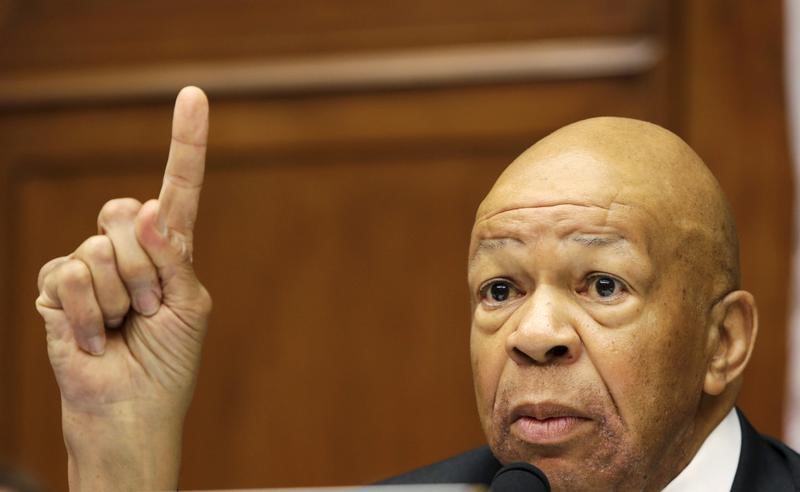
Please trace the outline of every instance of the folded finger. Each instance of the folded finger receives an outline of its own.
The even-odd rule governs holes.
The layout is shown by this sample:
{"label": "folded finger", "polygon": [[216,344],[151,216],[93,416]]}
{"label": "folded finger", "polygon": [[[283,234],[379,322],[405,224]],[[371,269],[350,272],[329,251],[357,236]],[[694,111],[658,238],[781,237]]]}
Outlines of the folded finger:
{"label": "folded finger", "polygon": [[105,329],[101,310],[95,296],[90,269],[86,264],[76,259],[70,259],[59,264],[44,280],[43,293],[54,305],[48,306],[52,308],[60,307],[63,311],[73,332],[74,337],[78,344],[84,351],[97,355],[102,354],[105,346]]}
{"label": "folded finger", "polygon": [[98,218],[100,229],[111,241],[116,262],[116,270],[129,295],[131,304],[138,313],[149,316],[155,313],[160,306],[161,288],[156,268],[150,258],[138,242],[134,228],[134,220],[141,206],[138,201],[131,199],[119,199],[108,202],[102,209]]}
{"label": "folded finger", "polygon": [[130,298],[117,267],[114,249],[110,236],[98,235],[89,238],[70,256],[85,263],[90,271],[94,291],[105,325],[111,327],[116,327],[120,326],[130,307]]}
{"label": "folded finger", "polygon": [[40,293],[42,292],[45,278],[59,265],[69,259],[68,257],[58,257],[47,262],[40,270],[38,276],[37,283],[38,289]]}

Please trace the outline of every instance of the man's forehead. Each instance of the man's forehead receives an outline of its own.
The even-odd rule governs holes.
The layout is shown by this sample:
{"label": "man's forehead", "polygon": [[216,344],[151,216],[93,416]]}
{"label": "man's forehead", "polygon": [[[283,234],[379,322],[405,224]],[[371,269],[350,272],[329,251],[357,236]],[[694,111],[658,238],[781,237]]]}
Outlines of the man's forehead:
{"label": "man's forehead", "polygon": [[590,152],[578,150],[540,156],[524,154],[514,161],[499,178],[480,206],[476,217],[478,221],[508,210],[568,204],[606,208],[610,207],[623,190],[624,181],[617,171],[600,157]]}
{"label": "man's forehead", "polygon": [[497,238],[538,238],[550,236],[560,239],[568,237],[621,237],[635,241],[639,239],[645,229],[650,229],[653,221],[650,212],[637,206],[616,202],[605,205],[592,204],[585,201],[571,201],[567,200],[545,205],[512,207],[513,208],[496,210],[477,220],[472,231],[472,238],[474,242],[489,240],[488,244],[495,244],[490,241]]}
{"label": "man's forehead", "polygon": [[[567,241],[569,243],[590,248],[604,248],[613,247],[618,250],[624,249],[630,246],[630,242],[625,235],[618,233],[595,233],[577,232],[560,239]],[[511,248],[527,246],[528,242],[524,239],[517,237],[500,237],[496,238],[477,239],[473,259],[478,255],[485,252],[492,252]]]}
{"label": "man's forehead", "polygon": [[590,254],[594,252],[602,252],[649,258],[653,252],[652,242],[658,229],[648,221],[648,215],[624,206],[613,206],[608,209],[567,204],[561,204],[556,206],[514,209],[496,214],[476,224],[473,230],[469,255],[470,268],[480,262],[481,258],[510,254],[525,254],[544,242],[554,241],[578,254]]}

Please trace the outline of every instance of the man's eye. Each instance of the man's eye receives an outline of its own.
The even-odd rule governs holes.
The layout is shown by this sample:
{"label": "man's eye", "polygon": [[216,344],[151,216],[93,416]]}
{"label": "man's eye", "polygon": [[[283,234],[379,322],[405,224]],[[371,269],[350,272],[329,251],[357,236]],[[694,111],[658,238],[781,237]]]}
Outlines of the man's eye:
{"label": "man's eye", "polygon": [[509,281],[500,279],[502,280],[494,280],[487,283],[480,289],[480,295],[481,299],[489,304],[494,305],[500,304],[517,297],[522,293]]}
{"label": "man's eye", "polygon": [[606,275],[596,275],[589,278],[588,292],[590,296],[606,300],[614,299],[626,291],[625,285],[619,280],[613,277]]}

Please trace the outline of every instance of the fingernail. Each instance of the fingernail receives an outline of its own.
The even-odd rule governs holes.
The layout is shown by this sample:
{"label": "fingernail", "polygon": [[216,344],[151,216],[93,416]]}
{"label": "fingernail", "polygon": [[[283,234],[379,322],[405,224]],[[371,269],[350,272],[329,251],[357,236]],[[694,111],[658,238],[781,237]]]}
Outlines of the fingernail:
{"label": "fingernail", "polygon": [[125,318],[114,318],[116,319],[109,320],[106,324],[108,327],[113,328],[118,328],[122,323],[124,319]]}
{"label": "fingernail", "polygon": [[86,341],[87,345],[88,351],[94,355],[102,355],[104,352],[104,337],[100,335],[96,335],[91,337]]}
{"label": "fingernail", "polygon": [[134,297],[134,302],[136,310],[140,313],[146,316],[150,316],[156,313],[160,305],[159,299],[153,291],[149,290],[145,290],[137,293]]}

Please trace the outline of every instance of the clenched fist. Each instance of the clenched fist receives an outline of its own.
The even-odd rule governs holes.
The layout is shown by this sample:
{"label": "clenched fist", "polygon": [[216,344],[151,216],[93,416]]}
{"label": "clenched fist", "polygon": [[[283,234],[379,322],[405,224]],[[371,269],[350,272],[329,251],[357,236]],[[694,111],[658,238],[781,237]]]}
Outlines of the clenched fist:
{"label": "clenched fist", "polygon": [[69,457],[70,489],[77,490],[174,489],[177,485],[183,419],[191,398],[211,305],[210,297],[197,278],[192,265],[193,233],[203,179],[208,123],[208,101],[201,90],[189,86],[180,92],[175,103],[171,143],[162,188],[158,197],[143,204],[128,197],[107,202],[98,215],[98,235],[86,239],[73,253],[50,261],[41,268],[38,282],[40,294],[35,303],[45,322],[49,357],[61,392],[63,431]]}

